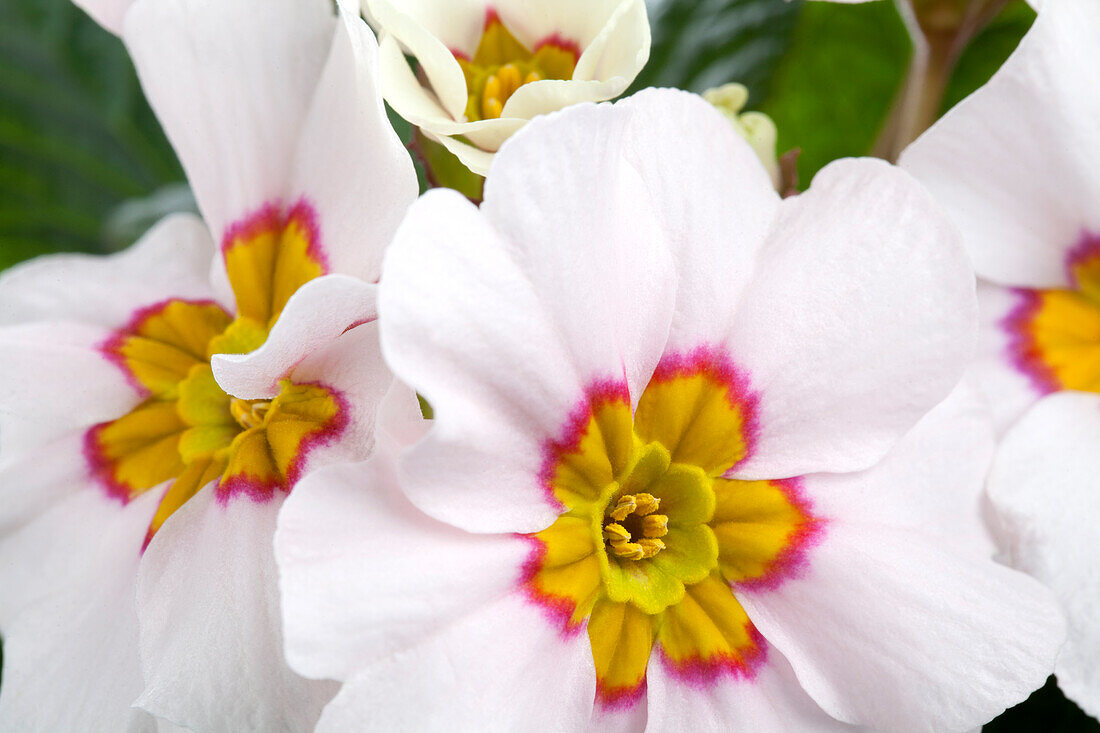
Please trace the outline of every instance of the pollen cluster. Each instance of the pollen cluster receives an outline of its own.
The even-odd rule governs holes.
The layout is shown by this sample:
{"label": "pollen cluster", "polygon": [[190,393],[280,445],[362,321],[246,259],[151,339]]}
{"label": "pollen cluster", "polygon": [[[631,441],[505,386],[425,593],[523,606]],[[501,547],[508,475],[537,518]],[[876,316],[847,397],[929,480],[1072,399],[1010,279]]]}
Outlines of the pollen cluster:
{"label": "pollen cluster", "polygon": [[616,556],[630,560],[639,560],[653,557],[666,547],[661,538],[668,534],[668,516],[654,513],[659,509],[660,500],[647,493],[640,493],[636,495],[622,495],[608,513],[608,520],[603,529],[603,535],[610,549]]}
{"label": "pollen cluster", "polygon": [[467,82],[468,101],[465,113],[468,122],[500,118],[507,102],[521,86],[546,79],[566,80],[571,78],[578,59],[578,52],[571,45],[549,40],[539,44],[534,51],[530,50],[511,33],[497,15],[490,14],[476,52],[472,58],[455,54]]}

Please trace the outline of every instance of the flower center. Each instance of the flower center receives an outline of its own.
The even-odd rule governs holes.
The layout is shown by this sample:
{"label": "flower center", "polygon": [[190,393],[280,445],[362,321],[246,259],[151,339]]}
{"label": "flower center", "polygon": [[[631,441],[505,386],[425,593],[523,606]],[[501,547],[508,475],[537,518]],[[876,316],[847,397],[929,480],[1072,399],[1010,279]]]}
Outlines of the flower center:
{"label": "flower center", "polygon": [[261,427],[265,417],[272,405],[272,401],[260,400],[245,400],[237,398],[233,398],[230,403],[230,412],[239,425],[245,430]]}
{"label": "flower center", "polygon": [[523,85],[547,79],[566,80],[571,78],[579,56],[576,47],[553,38],[539,43],[533,52],[516,39],[495,13],[490,12],[487,18],[485,29],[472,59],[458,52],[454,53],[463,71],[467,83],[468,97],[466,112],[467,121],[474,121],[499,118],[512,95]]}
{"label": "flower center", "polygon": [[92,427],[85,436],[85,453],[93,473],[111,494],[125,502],[166,482],[169,486],[150,525],[147,542],[168,517],[202,487],[216,481],[220,497],[243,491],[260,501],[289,488],[296,479],[302,457],[313,441],[343,427],[343,416],[337,394],[323,385],[283,382],[275,399],[247,400],[229,397],[216,382],[209,362],[215,353],[245,354],[265,343],[269,330],[297,287],[324,272],[311,208],[303,201],[286,213],[276,206],[263,207],[257,214],[228,229],[222,250],[238,309],[235,319],[216,303],[169,300],[142,310],[100,350],[122,369],[145,400],[126,415]]}
{"label": "flower center", "polygon": [[1043,392],[1067,389],[1081,391],[1100,392],[1100,235],[1086,235],[1068,257],[1067,269],[1073,289],[1018,290],[1019,303],[1002,324],[1009,336],[1008,356],[1020,370],[1031,378],[1037,388]]}
{"label": "flower center", "polygon": [[668,516],[654,513],[659,509],[660,500],[647,493],[640,493],[636,495],[628,494],[621,495],[605,517],[603,528],[603,536],[610,550],[615,556],[629,560],[650,559],[666,547],[661,538],[668,534]]}
{"label": "flower center", "polygon": [[673,673],[698,681],[722,674],[748,675],[764,654],[763,643],[735,596],[738,584],[773,583],[795,570],[820,525],[800,495],[797,480],[740,481],[725,476],[752,452],[757,401],[744,379],[723,353],[704,346],[688,354],[665,357],[632,412],[626,385],[601,385],[591,389],[571,419],[562,439],[546,446],[542,477],[564,512],[550,528],[531,536],[537,551],[528,565],[523,585],[528,595],[567,629],[586,626],[592,649],[601,704],[616,705],[640,695],[654,644]]}

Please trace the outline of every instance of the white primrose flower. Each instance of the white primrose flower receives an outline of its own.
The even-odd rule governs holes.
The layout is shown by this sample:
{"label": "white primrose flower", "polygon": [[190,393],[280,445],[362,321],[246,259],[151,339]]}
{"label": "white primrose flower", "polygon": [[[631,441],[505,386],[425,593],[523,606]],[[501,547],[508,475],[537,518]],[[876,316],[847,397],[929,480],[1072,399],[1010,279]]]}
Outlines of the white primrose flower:
{"label": "white primrose flower", "polygon": [[[624,92],[648,60],[651,37],[644,0],[555,0],[551,2],[528,2],[524,0],[361,0],[365,10],[380,33],[382,90],[387,102],[404,118],[456,155],[472,171],[484,176],[498,147],[533,117],[581,102],[610,100]],[[420,70],[419,78],[406,60],[405,53],[415,58]]]}
{"label": "white primrose flower", "polygon": [[130,250],[110,257],[67,255],[41,258],[0,276],[0,630],[4,643],[4,673],[0,696],[0,729],[23,731],[148,731],[158,725],[148,713],[197,731],[310,730],[334,687],[300,678],[284,663],[272,542],[277,510],[296,481],[323,462],[366,459],[372,446],[373,406],[392,380],[379,355],[376,323],[355,324],[372,316],[382,251],[417,191],[412,163],[386,119],[375,77],[378,46],[358,14],[335,15],[328,0],[137,0],[126,14],[123,34],[150,100],[182,161],[206,221],[185,214],[164,220]]}
{"label": "white primrose flower", "polygon": [[368,463],[329,466],[301,482],[285,504],[276,538],[289,664],[307,677],[345,681],[319,722],[319,730],[520,729],[843,731],[851,724],[898,731],[962,731],[980,725],[1042,684],[1052,667],[1065,627],[1050,592],[1030,577],[994,563],[979,520],[978,499],[992,449],[991,429],[964,394],[928,414],[956,385],[968,360],[976,319],[974,280],[954,230],[919,185],[899,169],[875,160],[840,160],[819,173],[808,193],[781,201],[753,150],[717,111],[696,95],[659,89],[613,105],[581,105],[538,119],[504,145],[490,170],[480,210],[453,191],[432,191],[414,204],[386,256],[378,303],[383,353],[396,375],[434,405],[435,421],[417,425],[411,392],[404,395],[404,417],[381,422],[379,449]]}
{"label": "white primrose flower", "polygon": [[1070,636],[1056,670],[1061,689],[1095,717],[1100,717],[1100,566],[1094,558],[1100,543],[1100,345],[1100,81],[1100,4],[1092,0],[1049,0],[1014,54],[984,87],[955,108],[908,149],[901,160],[940,199],[961,230],[979,276],[984,346],[973,379],[987,393],[1001,432],[1009,429],[988,486],[1010,562],[1051,586],[1066,606]]}

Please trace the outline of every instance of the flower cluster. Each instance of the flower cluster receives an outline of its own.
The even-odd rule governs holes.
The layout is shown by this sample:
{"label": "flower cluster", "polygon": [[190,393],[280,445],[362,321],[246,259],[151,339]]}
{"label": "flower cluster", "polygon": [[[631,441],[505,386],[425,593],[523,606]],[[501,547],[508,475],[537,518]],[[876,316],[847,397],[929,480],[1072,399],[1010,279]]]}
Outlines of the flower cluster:
{"label": "flower cluster", "polygon": [[[838,159],[820,171],[804,193],[782,197],[772,121],[744,107],[744,88],[727,86],[708,95],[650,88],[618,101],[650,57],[650,30],[644,0],[339,0],[80,0],[127,45],[146,95],[182,163],[202,215],[173,214],[115,256],[49,255],[0,274],[0,630],[3,640],[0,729],[26,731],[538,730],[971,731],[1025,698],[1051,675],[1087,713],[1100,717],[1100,458],[1100,5],[1093,0],[1047,0],[1023,44],[987,85],[936,123],[893,164],[878,159]],[[415,164],[389,121],[384,103],[485,181],[479,202],[444,187],[418,194]]]}

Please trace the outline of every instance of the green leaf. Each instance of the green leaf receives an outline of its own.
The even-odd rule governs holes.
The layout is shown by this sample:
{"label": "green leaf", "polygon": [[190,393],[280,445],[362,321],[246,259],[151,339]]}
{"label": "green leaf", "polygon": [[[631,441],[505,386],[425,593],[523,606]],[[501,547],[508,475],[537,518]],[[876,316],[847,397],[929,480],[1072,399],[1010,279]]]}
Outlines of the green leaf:
{"label": "green leaf", "polygon": [[960,56],[944,97],[941,113],[945,112],[988,81],[1015,49],[1034,21],[1037,13],[1024,0],[1014,0],[973,40]]}
{"label": "green leaf", "polygon": [[0,268],[40,253],[77,250],[102,253],[120,246],[104,232],[108,215],[124,201],[144,197],[168,183],[183,180],[182,170],[141,92],[137,79],[121,41],[102,29],[67,0],[7,0],[0,5],[0,105],[0,160]]}
{"label": "green leaf", "polygon": [[650,59],[632,89],[654,86],[676,87],[698,92],[729,82],[743,83],[750,91],[750,104],[756,104],[762,98],[777,64],[790,42],[798,9],[797,5],[777,0],[664,0],[651,6],[650,13],[653,41]]}
{"label": "green leaf", "polygon": [[893,2],[875,2],[851,5],[823,2],[803,3],[791,47],[782,61],[762,108],[775,121],[779,132],[779,152],[801,147],[798,172],[803,189],[819,169],[836,158],[870,154],[907,74],[912,45]]}
{"label": "green leaf", "polygon": [[473,201],[478,202],[482,201],[484,178],[472,172],[452,153],[439,143],[427,137],[418,129],[414,131],[412,148],[416,154],[414,158],[432,185],[454,189]]}

